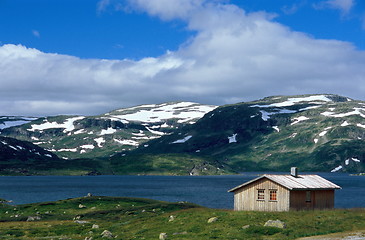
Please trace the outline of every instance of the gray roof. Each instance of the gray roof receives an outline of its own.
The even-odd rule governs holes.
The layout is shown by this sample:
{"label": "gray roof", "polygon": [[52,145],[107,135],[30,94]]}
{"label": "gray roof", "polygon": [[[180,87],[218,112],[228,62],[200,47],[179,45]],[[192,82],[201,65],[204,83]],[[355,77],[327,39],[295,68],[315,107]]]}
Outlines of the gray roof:
{"label": "gray roof", "polygon": [[228,192],[233,192],[238,189],[248,185],[261,179],[266,178],[290,190],[304,190],[308,189],[315,190],[341,189],[341,187],[317,175],[299,175],[295,177],[291,175],[270,175],[266,174],[259,177],[240,185],[229,190]]}

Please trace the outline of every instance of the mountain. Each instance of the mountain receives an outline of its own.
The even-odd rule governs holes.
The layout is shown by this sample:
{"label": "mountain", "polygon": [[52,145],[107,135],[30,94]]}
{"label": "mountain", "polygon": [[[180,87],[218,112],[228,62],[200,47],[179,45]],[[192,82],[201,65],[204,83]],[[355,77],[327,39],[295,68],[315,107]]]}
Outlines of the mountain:
{"label": "mountain", "polygon": [[22,117],[0,117],[0,126],[4,125],[0,135],[31,142],[54,153],[62,159],[66,167],[60,165],[60,174],[78,173],[87,174],[177,174],[182,175],[223,174],[247,171],[286,171],[292,166],[298,166],[300,171],[365,172],[365,102],[331,94],[316,94],[314,95],[282,96],[273,96],[254,101],[222,106],[218,107],[187,102],[179,102],[145,105],[117,110],[97,116],[56,116],[33,119]]}
{"label": "mountain", "polygon": [[54,153],[61,157],[69,159],[78,158],[86,158],[107,157],[121,151],[129,151],[141,146],[148,141],[172,133],[174,130],[194,123],[206,113],[216,108],[218,106],[205,105],[189,102],[173,102],[169,103],[144,105],[129,108],[119,109],[108,113],[96,116],[58,116],[38,118],[10,117],[0,117],[1,135],[15,138],[26,141],[29,141]]}
{"label": "mountain", "polygon": [[[125,169],[138,164],[137,159],[146,165],[149,159],[153,162],[157,159],[169,160],[173,156],[194,161],[198,159],[200,163],[206,163],[232,171],[286,171],[292,166],[297,166],[302,171],[333,171],[361,172],[365,171],[365,102],[353,100],[342,96],[327,94],[319,95],[283,96],[268,97],[260,100],[218,107],[207,114],[193,125],[188,125],[160,138],[148,142],[148,147],[137,149],[131,152],[124,152],[111,157],[116,169]],[[205,166],[199,166],[200,170]],[[193,168],[190,174],[194,174]]]}

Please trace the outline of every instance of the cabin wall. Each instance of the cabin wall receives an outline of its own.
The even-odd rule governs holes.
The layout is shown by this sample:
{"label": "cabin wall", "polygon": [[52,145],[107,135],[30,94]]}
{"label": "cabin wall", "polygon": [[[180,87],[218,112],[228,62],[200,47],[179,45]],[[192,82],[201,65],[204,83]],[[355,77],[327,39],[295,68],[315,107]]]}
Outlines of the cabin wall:
{"label": "cabin wall", "polygon": [[334,208],[334,190],[312,190],[308,192],[310,192],[310,199],[308,199],[307,192],[309,191],[304,190],[299,190],[295,191],[291,191],[290,194],[290,209],[295,210],[300,210],[321,209],[329,209]]}
{"label": "cabin wall", "polygon": [[[289,197],[290,195],[289,190],[267,179],[262,179],[239,189],[234,192],[234,210],[259,211],[289,211]],[[270,190],[276,190],[277,200],[275,201],[270,201]],[[258,200],[258,189],[266,190],[264,192],[264,200]]]}

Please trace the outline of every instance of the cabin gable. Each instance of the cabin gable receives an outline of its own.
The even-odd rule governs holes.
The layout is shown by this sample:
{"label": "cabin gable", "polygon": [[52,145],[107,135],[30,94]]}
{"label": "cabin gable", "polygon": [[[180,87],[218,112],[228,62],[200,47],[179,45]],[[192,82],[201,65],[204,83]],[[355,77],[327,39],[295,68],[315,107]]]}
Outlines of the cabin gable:
{"label": "cabin gable", "polygon": [[289,200],[290,194],[289,190],[282,186],[266,178],[262,178],[234,191],[234,209],[236,210],[275,211],[289,211]]}

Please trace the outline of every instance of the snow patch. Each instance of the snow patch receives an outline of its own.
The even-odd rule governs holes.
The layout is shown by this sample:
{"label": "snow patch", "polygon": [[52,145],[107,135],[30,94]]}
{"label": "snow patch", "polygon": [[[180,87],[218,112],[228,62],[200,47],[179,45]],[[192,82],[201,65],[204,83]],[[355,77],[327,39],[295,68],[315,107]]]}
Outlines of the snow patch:
{"label": "snow patch", "polygon": [[45,120],[45,123],[37,125],[36,124],[32,124],[31,126],[32,128],[27,130],[34,131],[32,132],[39,130],[41,131],[47,129],[60,128],[64,128],[64,133],[72,131],[76,128],[75,127],[73,123],[78,120],[84,119],[86,117],[73,117],[75,118],[71,118],[64,120],[66,121],[62,123],[52,122],[48,122],[48,120]]}
{"label": "snow patch", "polygon": [[[143,105],[130,108],[117,110],[117,112],[121,112],[121,115],[114,114],[109,117],[116,119],[130,121],[136,121],[150,123],[162,122],[169,119],[178,119],[178,123],[192,122],[191,120],[203,117],[207,113],[217,108],[217,106],[201,105],[191,102],[180,102],[178,103],[166,103],[158,105],[155,104],[151,105]],[[123,114],[123,112],[131,112],[132,110],[137,112],[131,113]]]}
{"label": "snow patch", "polygon": [[[301,98],[288,98],[287,101],[286,101],[279,103],[275,103],[268,105],[254,105],[250,107],[253,107],[267,108],[270,107],[283,107],[292,106],[297,103],[302,102],[322,101],[327,102],[332,102],[332,100],[328,98],[324,95],[318,95],[314,96],[310,96]],[[314,104],[321,104],[323,103],[319,103],[315,102]]]}
{"label": "snow patch", "polygon": [[64,149],[54,150],[52,151],[63,152],[77,152],[77,148],[72,148],[74,149]]}
{"label": "snow patch", "polygon": [[331,170],[331,172],[336,172],[342,169],[343,167],[341,165]]}
{"label": "snow patch", "polygon": [[304,116],[300,116],[300,117],[293,118],[292,121],[294,121],[290,124],[293,125],[294,125],[302,121],[309,120],[309,118]]}
{"label": "snow patch", "polygon": [[0,129],[2,129],[18,126],[31,122],[29,121],[22,120],[18,120],[16,121],[5,121],[1,123],[0,124]]}
{"label": "snow patch", "polygon": [[345,113],[341,113],[337,114],[333,112],[324,112],[320,114],[326,116],[330,117],[341,118],[350,116],[355,115],[359,115],[364,118],[365,118],[365,114],[362,113],[362,111],[365,111],[365,109],[361,108],[354,108],[354,111],[349,112]]}
{"label": "snow patch", "polygon": [[344,121],[340,126],[344,127],[350,125],[347,121]]}
{"label": "snow patch", "polygon": [[103,143],[105,143],[105,139],[102,137],[98,137],[100,138],[96,138],[93,140],[97,143],[98,147],[100,147],[101,148]]}
{"label": "snow patch", "polygon": [[98,135],[103,135],[112,134],[116,132],[118,130],[111,128],[107,128],[109,129],[104,130],[106,129],[102,129],[101,133]]}
{"label": "snow patch", "polygon": [[317,143],[319,140],[318,139],[314,139],[314,143]]}
{"label": "snow patch", "polygon": [[230,143],[235,143],[238,141],[236,139],[237,133],[233,134],[233,135],[228,137],[229,144]]}
{"label": "snow patch", "polygon": [[88,145],[81,145],[80,148],[89,149],[94,149],[95,147],[95,146],[91,144],[86,144]]}
{"label": "snow patch", "polygon": [[273,126],[272,128],[278,132],[280,132],[280,130],[278,126]]}
{"label": "snow patch", "polygon": [[291,138],[293,138],[297,136],[297,133],[293,133],[290,137]]}
{"label": "snow patch", "polygon": [[190,135],[188,136],[187,136],[182,139],[177,140],[171,143],[171,144],[184,143],[190,139],[191,138],[193,137]]}
{"label": "snow patch", "polygon": [[326,135],[327,131],[325,131],[327,130],[323,131],[320,133],[319,134],[320,137],[324,137],[322,136]]}
{"label": "snow patch", "polygon": [[113,139],[114,141],[122,145],[138,146],[139,146],[139,143],[136,141],[125,139],[121,140],[117,139]]}
{"label": "snow patch", "polygon": [[363,128],[365,128],[365,125],[361,124],[357,124],[356,126]]}

